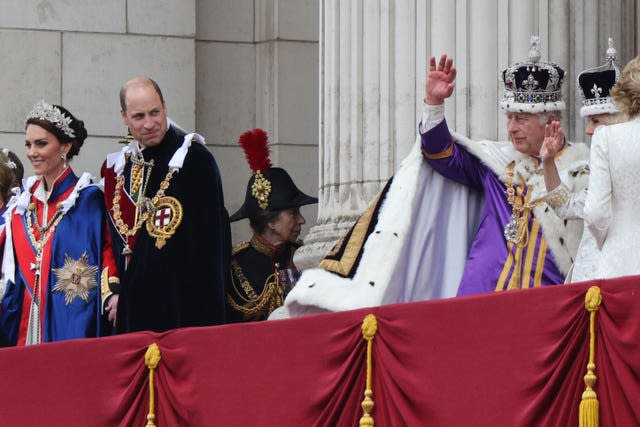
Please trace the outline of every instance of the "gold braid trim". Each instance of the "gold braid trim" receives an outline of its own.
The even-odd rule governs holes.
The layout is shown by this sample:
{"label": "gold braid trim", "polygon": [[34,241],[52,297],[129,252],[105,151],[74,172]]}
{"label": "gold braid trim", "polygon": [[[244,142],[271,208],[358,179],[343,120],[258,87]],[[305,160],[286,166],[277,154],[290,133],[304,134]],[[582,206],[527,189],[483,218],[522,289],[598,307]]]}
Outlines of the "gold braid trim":
{"label": "gold braid trim", "polygon": [[438,160],[447,158],[451,157],[453,153],[453,149],[454,145],[452,143],[448,148],[443,151],[439,153],[430,153],[422,149],[422,153],[425,158],[432,160]]}
{"label": "gold braid trim", "polygon": [[159,347],[156,343],[152,343],[148,348],[145,354],[145,363],[149,369],[149,391],[150,395],[149,402],[149,411],[147,417],[147,422],[146,427],[155,427],[155,412],[154,414],[155,406],[154,381],[154,371],[158,365],[161,359],[161,355]]}
{"label": "gold braid trim", "polygon": [[120,282],[118,277],[113,276],[109,276],[109,267],[105,267],[101,273],[100,279],[101,301],[101,314],[104,314],[104,309],[108,298],[115,293],[118,293],[118,289]]}
{"label": "gold braid trim", "polygon": [[109,286],[109,268],[105,267],[101,272],[100,281],[101,299],[102,303],[101,304],[101,314],[105,314],[104,313],[105,304],[107,300],[112,294],[112,292]]}
{"label": "gold braid trim", "polygon": [[100,280],[100,285],[102,301],[104,302],[108,296],[112,293],[109,287],[109,269],[110,268],[106,267],[102,270]]}
{"label": "gold braid trim", "polygon": [[232,249],[232,254],[231,252],[232,257],[236,255],[240,252],[246,249],[250,246],[250,243],[246,241],[244,241],[237,246]]}
{"label": "gold braid trim", "polygon": [[579,427],[599,427],[599,404],[594,387],[597,379],[595,373],[595,320],[596,314],[602,302],[602,298],[599,287],[593,286],[588,289],[585,298],[585,308],[589,313],[590,317],[589,328],[589,360],[587,366],[587,372],[583,379],[586,386],[585,390],[582,394],[582,399],[579,406]]}
{"label": "gold braid trim", "polygon": [[[344,277],[350,274],[366,241],[368,236],[367,232],[377,210],[378,204],[383,193],[381,191],[367,208],[354,225],[352,234],[346,242],[344,235],[327,256],[320,262],[319,267],[320,268],[336,273]],[[344,246],[344,250],[340,259],[330,259],[326,257],[335,256]]]}
{"label": "gold braid trim", "polygon": [[[235,301],[230,293],[227,293],[226,299],[231,308],[243,314],[244,320],[256,320],[265,315],[269,314],[274,310],[282,305],[284,300],[284,291],[279,278],[279,274],[277,270],[272,274],[267,277],[263,290],[260,295],[257,295],[247,278],[243,274],[242,270],[237,261],[231,260],[231,267],[232,271],[231,278],[232,285],[236,295],[245,302],[240,304]],[[244,298],[237,286],[236,280],[239,280],[242,289],[248,298]]]}
{"label": "gold braid trim", "polygon": [[359,422],[359,427],[374,427],[374,420],[371,414],[374,406],[374,402],[371,397],[373,393],[371,386],[372,372],[372,352],[373,340],[377,331],[377,319],[373,314],[369,314],[363,319],[362,330],[363,337],[367,342],[366,367],[366,386],[364,394],[365,397],[361,405],[363,409],[363,414]]}

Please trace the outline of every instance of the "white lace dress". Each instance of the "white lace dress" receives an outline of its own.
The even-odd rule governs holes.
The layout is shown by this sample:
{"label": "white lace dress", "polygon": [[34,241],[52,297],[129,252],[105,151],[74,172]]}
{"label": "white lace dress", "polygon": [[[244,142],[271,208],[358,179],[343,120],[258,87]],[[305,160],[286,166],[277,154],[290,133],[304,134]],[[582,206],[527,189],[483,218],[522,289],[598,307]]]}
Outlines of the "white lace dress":
{"label": "white lace dress", "polygon": [[593,235],[600,250],[596,260],[595,277],[604,278],[640,274],[640,118],[625,123],[599,127],[594,134],[592,141],[590,166],[591,172],[587,197],[584,210],[585,216],[585,223]]}

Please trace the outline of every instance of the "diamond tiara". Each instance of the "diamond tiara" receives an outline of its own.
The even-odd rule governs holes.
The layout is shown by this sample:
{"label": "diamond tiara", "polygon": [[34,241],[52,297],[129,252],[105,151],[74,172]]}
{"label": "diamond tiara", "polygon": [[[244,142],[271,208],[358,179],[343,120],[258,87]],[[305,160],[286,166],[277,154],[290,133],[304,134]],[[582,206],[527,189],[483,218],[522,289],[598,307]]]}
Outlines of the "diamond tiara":
{"label": "diamond tiara", "polygon": [[58,108],[41,100],[34,107],[27,117],[27,120],[32,119],[37,119],[47,121],[53,124],[66,135],[71,138],[75,138],[75,132],[70,126],[72,119],[68,117]]}

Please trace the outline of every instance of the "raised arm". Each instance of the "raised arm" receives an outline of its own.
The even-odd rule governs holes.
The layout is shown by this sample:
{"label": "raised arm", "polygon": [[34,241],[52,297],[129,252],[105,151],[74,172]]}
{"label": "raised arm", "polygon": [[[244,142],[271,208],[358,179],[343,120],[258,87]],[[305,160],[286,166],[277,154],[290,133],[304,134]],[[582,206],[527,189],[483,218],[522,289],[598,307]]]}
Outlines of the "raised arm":
{"label": "raised arm", "polygon": [[437,64],[435,57],[430,57],[429,70],[425,86],[424,111],[423,117],[419,127],[423,155],[427,162],[437,171],[444,176],[464,185],[471,186],[478,189],[482,189],[482,180],[481,176],[485,168],[475,157],[455,143],[448,128],[444,115],[444,100],[452,95],[455,86],[456,70],[453,64],[453,59],[443,54]]}

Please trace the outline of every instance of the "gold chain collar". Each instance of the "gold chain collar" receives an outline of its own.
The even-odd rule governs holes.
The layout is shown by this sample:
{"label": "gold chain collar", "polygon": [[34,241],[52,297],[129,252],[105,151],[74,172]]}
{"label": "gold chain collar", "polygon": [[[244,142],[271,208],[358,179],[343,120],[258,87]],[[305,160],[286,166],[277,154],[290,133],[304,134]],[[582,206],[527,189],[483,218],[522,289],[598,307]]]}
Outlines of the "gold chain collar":
{"label": "gold chain collar", "polygon": [[31,269],[34,270],[35,274],[30,312],[30,316],[34,316],[29,327],[30,331],[28,336],[36,335],[35,342],[41,343],[41,334],[39,322],[40,322],[39,310],[41,287],[41,265],[43,248],[51,237],[55,229],[64,216],[60,203],[58,204],[57,209],[51,220],[43,227],[37,225],[39,232],[39,239],[35,236],[33,220],[32,216],[37,216],[36,207],[35,203],[30,203],[26,214],[27,230],[29,238],[32,244],[36,248],[35,263],[31,264]]}
{"label": "gold chain collar", "polygon": [[[27,210],[26,218],[28,234],[32,244],[39,251],[43,248],[53,233],[56,227],[63,217],[65,215],[63,214],[61,204],[58,204],[56,211],[50,220],[42,228],[39,224],[37,217],[36,207],[35,203],[30,203]],[[35,237],[34,228],[38,229],[39,239]],[[35,228],[34,226],[34,216],[35,217]]]}
{"label": "gold chain collar", "polygon": [[527,191],[526,195],[522,195],[525,188],[525,180],[522,175],[518,172],[518,178],[522,186],[520,193],[518,195],[518,187],[514,182],[514,175],[515,161],[511,161],[507,166],[505,183],[508,203],[512,209],[512,213],[509,221],[506,225],[504,231],[504,236],[507,241],[515,244],[520,247],[524,247],[528,241],[528,224],[531,214],[533,208],[543,202],[539,199],[530,202],[531,192]]}
{"label": "gold chain collar", "polygon": [[126,246],[128,237],[134,236],[150,216],[159,199],[164,197],[166,191],[174,174],[175,170],[170,169],[161,183],[157,192],[150,201],[144,195],[145,186],[143,193],[136,202],[136,217],[132,229],[123,221],[120,207],[121,191],[124,185],[124,173],[118,176],[117,179],[113,199],[113,204],[112,211],[114,221],[119,233],[124,241]]}

